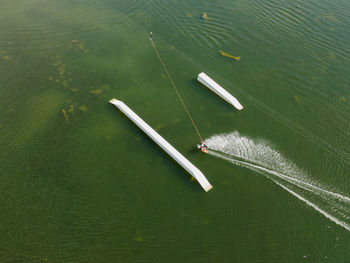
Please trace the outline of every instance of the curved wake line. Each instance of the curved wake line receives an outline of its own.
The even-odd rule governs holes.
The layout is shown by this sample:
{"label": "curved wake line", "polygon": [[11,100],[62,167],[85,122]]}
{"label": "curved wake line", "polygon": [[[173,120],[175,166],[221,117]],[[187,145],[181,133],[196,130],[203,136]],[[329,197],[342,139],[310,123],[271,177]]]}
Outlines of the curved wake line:
{"label": "curved wake line", "polygon": [[[349,202],[350,198],[343,196],[342,195],[325,190],[304,182],[300,180],[286,176],[282,174],[260,166],[246,162],[231,158],[227,157],[223,154],[215,152],[210,149],[209,154],[229,161],[232,163],[254,170],[258,172],[265,172],[274,175],[287,181],[288,182],[308,191],[312,191],[312,190],[297,184],[296,182],[307,185],[322,192],[335,196],[338,199]],[[341,226],[350,232],[350,225],[342,221],[331,215],[325,211],[315,204],[296,193],[285,186],[277,182],[277,181],[262,173],[265,176],[284,189],[320,213],[333,222],[340,226]],[[318,194],[314,192],[313,192],[313,193]]]}
{"label": "curved wake line", "polygon": [[208,147],[210,155],[215,156],[228,161],[236,165],[246,168],[263,175],[319,212],[333,222],[341,226],[350,232],[350,225],[348,221],[350,218],[350,211],[349,207],[350,201],[349,197],[336,192],[327,190],[321,185],[308,177],[308,175],[294,163],[287,159],[266,141],[261,139],[255,140],[249,137],[241,136],[236,130],[234,132],[216,135],[205,140]]}
{"label": "curved wake line", "polygon": [[341,226],[350,232],[350,225],[344,222],[339,220],[322,209],[313,203],[304,198],[293,191],[272,179],[271,179],[272,181],[290,193],[296,197],[300,200],[304,202],[308,205],[315,209],[315,210],[319,212],[327,218],[340,226]]}
{"label": "curved wake line", "polygon": [[223,158],[232,162],[238,162],[236,163],[241,164],[244,166],[250,166],[268,173],[272,174],[289,182],[308,191],[312,191],[306,187],[308,187],[312,189],[331,196],[341,201],[348,203],[350,203],[350,198],[334,192],[326,190],[303,181],[281,173],[276,171],[271,170],[262,166],[263,165],[259,163],[259,165],[255,164],[254,165],[254,161],[240,157],[238,157],[244,161],[229,158],[217,153],[213,154],[213,150],[209,152],[210,154],[218,157]]}

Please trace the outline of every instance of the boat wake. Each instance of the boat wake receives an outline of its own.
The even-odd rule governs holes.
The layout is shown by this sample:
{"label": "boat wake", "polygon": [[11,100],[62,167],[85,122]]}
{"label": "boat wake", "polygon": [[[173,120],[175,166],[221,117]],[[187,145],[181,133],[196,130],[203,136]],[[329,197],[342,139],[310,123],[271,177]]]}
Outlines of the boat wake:
{"label": "boat wake", "polygon": [[323,186],[309,178],[307,174],[299,168],[292,162],[287,159],[265,141],[262,140],[258,141],[242,136],[237,132],[231,132],[233,133],[216,135],[206,139],[206,143],[209,149],[209,154],[228,161],[232,163],[249,169],[263,175],[317,211],[330,220],[346,229],[350,232],[350,198],[339,193],[328,190]]}

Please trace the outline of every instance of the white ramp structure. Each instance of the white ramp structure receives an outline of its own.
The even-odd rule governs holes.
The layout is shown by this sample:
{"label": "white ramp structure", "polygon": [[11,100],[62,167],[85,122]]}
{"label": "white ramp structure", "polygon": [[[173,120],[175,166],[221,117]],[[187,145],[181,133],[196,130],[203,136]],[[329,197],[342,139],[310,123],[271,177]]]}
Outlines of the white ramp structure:
{"label": "white ramp structure", "polygon": [[206,192],[210,190],[212,186],[208,181],[201,171],[197,168],[189,161],[179,152],[162,137],[154,130],[123,102],[119,100],[115,99],[111,99],[109,102],[117,107],[121,111],[132,121],[157,144],[180,165],[197,180],[202,187]]}
{"label": "white ramp structure", "polygon": [[243,107],[235,97],[234,97],[223,88],[219,85],[217,83],[204,73],[203,72],[199,74],[197,80],[207,87],[226,101],[230,104],[234,106],[235,108],[239,110],[243,109]]}

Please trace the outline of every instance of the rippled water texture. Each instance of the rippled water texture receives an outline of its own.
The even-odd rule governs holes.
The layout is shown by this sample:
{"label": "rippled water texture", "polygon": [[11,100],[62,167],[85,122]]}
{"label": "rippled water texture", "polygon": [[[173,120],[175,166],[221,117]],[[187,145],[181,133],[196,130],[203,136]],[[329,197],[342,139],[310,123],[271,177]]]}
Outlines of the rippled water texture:
{"label": "rippled water texture", "polygon": [[[0,0],[0,210],[0,262],[299,262],[350,262],[350,213],[349,209],[350,131],[350,3],[344,0],[324,1],[233,1],[87,0],[83,1],[23,0]],[[123,101],[203,172],[214,188],[206,194],[195,181],[107,100],[115,97]],[[203,138],[207,138],[211,154],[206,155],[197,151],[195,146],[199,140],[148,39],[151,30],[154,42],[184,100]],[[243,111],[237,111],[196,81],[199,72],[204,72],[235,96],[244,107]]]}

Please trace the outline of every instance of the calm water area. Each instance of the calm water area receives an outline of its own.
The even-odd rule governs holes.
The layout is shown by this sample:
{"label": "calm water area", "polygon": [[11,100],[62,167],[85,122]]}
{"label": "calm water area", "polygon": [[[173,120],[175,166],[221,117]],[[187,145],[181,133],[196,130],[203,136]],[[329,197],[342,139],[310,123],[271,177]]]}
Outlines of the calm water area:
{"label": "calm water area", "polygon": [[[187,0],[75,0],[0,0],[0,262],[311,262],[350,263],[350,2],[343,0],[311,0],[307,1],[275,0]],[[115,107],[107,102],[113,98],[122,100],[203,172],[213,187],[208,193]],[[204,154],[195,149],[199,139],[153,49],[148,36],[153,31],[153,40],[203,137],[208,142],[209,154]],[[245,108],[239,112],[195,80],[200,71],[206,73],[240,101]],[[239,61],[222,56],[220,50],[241,57]]]}

